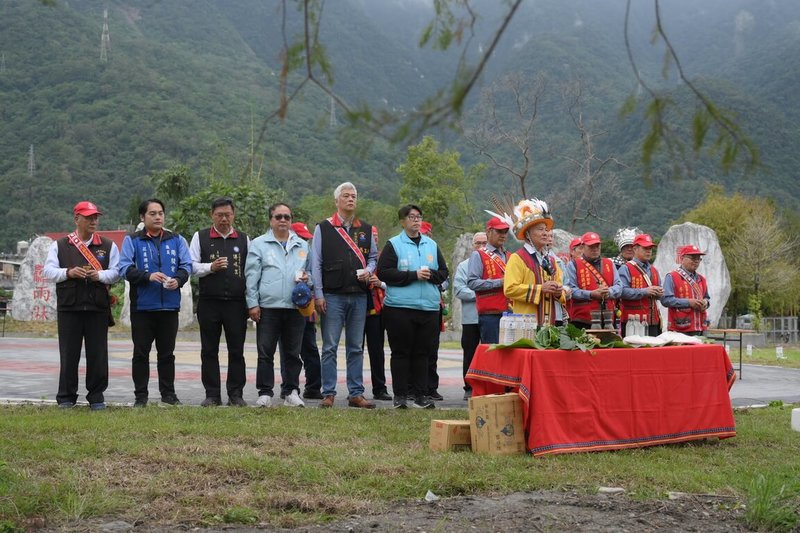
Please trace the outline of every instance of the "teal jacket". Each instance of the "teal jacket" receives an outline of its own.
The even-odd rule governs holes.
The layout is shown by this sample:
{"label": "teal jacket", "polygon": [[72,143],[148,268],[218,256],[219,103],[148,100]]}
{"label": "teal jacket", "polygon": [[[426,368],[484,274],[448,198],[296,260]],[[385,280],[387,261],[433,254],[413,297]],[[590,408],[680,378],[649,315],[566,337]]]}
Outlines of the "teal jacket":
{"label": "teal jacket", "polygon": [[[387,279],[386,297],[384,302],[385,306],[415,309],[426,311],[439,311],[441,296],[437,283],[441,283],[448,275],[445,265],[442,265],[444,279],[438,279],[440,268],[438,259],[440,255],[436,242],[426,236],[422,235],[418,246],[404,231],[388,241],[396,256],[396,264],[393,269],[402,273],[409,273],[409,279],[413,279],[414,273],[424,265],[432,271],[432,277],[430,281],[416,280],[401,284],[394,284]],[[379,276],[383,281],[383,277],[379,272]]]}

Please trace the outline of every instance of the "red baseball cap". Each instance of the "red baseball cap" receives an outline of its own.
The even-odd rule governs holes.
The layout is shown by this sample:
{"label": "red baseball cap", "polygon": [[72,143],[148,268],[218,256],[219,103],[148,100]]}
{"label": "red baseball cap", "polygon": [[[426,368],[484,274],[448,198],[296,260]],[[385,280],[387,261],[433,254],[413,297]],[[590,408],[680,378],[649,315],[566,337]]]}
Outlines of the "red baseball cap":
{"label": "red baseball cap", "polygon": [[598,234],[594,232],[586,232],[581,238],[582,244],[589,246],[596,244],[602,243],[602,240]]}
{"label": "red baseball cap", "polygon": [[683,258],[683,256],[688,255],[706,255],[706,253],[701,251],[697,246],[693,245],[688,245],[680,247],[677,249],[679,259]]}
{"label": "red baseball cap", "polygon": [[581,238],[579,237],[575,237],[577,238],[572,239],[569,244],[569,250],[571,251],[576,247],[583,244]]}
{"label": "red baseball cap", "polygon": [[296,222],[291,225],[291,229],[300,237],[304,239],[311,239],[313,236],[308,229],[305,223],[301,222]]}
{"label": "red baseball cap", "polygon": [[81,201],[75,205],[73,209],[73,213],[77,215],[90,216],[95,214],[102,215],[103,213],[98,209],[96,205],[91,202],[87,201]]}
{"label": "red baseball cap", "polygon": [[425,235],[429,235],[430,234],[432,230],[432,225],[429,223],[431,222],[423,221],[420,226],[420,233],[421,233]]}
{"label": "red baseball cap", "polygon": [[486,224],[486,229],[494,229],[498,230],[509,229],[510,227],[506,222],[501,219],[497,217],[492,217]]}
{"label": "red baseball cap", "polygon": [[638,245],[647,248],[654,247],[656,246],[649,234],[640,234],[635,237],[633,241],[633,245]]}

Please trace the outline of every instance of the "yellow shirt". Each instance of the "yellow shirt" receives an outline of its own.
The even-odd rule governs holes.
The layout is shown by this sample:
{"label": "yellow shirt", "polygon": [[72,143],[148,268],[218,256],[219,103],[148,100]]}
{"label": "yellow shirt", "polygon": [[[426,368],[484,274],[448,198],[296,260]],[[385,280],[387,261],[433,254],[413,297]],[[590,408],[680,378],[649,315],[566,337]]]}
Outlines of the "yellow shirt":
{"label": "yellow shirt", "polygon": [[[504,277],[504,295],[511,300],[513,312],[519,314],[538,314],[540,304],[554,302],[553,297],[542,292],[542,285],[537,285],[534,273],[517,253],[513,253],[508,261]],[[558,263],[554,261],[555,272],[552,277],[539,267],[542,281],[555,281],[563,284],[563,272]],[[565,305],[566,301],[563,291],[558,301]],[[550,312],[551,320],[555,322],[555,307]]]}

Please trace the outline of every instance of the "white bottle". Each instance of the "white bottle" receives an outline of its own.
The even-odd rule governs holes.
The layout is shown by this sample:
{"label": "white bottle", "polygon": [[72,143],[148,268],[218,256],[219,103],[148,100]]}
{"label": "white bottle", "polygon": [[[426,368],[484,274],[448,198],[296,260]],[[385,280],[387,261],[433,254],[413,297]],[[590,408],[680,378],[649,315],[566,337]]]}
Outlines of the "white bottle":
{"label": "white bottle", "polygon": [[506,327],[504,339],[502,339],[502,344],[511,344],[515,342],[516,338],[516,317],[512,314],[507,317]]}
{"label": "white bottle", "polygon": [[500,318],[499,327],[499,342],[505,345],[505,338],[508,325],[508,312],[504,312]]}
{"label": "white bottle", "polygon": [[634,316],[635,315],[628,315],[628,319],[625,326],[624,336],[626,337],[631,336],[635,334],[634,331],[635,325],[633,320]]}

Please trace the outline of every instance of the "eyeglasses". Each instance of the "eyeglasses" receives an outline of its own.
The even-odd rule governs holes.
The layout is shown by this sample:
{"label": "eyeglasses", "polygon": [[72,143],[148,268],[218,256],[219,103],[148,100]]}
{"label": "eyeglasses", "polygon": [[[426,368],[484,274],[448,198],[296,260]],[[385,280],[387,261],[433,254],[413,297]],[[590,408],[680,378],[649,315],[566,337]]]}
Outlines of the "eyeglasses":
{"label": "eyeglasses", "polygon": [[409,220],[416,221],[422,221],[423,219],[424,218],[420,215],[407,215],[407,217],[405,217]]}
{"label": "eyeglasses", "polygon": [[683,257],[685,257],[693,261],[701,262],[703,259],[699,256],[687,255]]}
{"label": "eyeglasses", "polygon": [[493,228],[491,229],[497,233],[504,235],[508,233],[510,231],[507,229],[497,229]]}
{"label": "eyeglasses", "polygon": [[288,221],[292,219],[292,215],[288,214],[274,214],[272,218],[276,220],[283,220]]}

